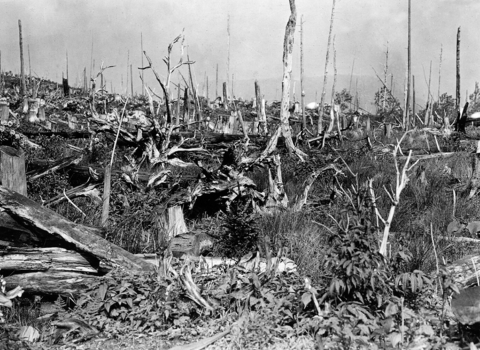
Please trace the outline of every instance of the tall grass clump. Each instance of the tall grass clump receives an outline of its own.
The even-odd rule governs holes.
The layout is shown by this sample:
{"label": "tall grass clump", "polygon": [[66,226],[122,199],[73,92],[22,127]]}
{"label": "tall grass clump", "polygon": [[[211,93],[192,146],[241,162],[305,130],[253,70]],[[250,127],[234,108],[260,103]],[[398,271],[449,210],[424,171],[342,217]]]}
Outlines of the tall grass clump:
{"label": "tall grass clump", "polygon": [[295,261],[298,267],[300,272],[310,276],[313,280],[318,282],[323,274],[322,269],[326,243],[327,239],[326,229],[312,220],[313,215],[307,211],[296,212],[289,210],[285,210],[259,216],[258,221],[258,231],[261,248],[267,247],[275,252],[282,248],[286,248],[288,257]]}

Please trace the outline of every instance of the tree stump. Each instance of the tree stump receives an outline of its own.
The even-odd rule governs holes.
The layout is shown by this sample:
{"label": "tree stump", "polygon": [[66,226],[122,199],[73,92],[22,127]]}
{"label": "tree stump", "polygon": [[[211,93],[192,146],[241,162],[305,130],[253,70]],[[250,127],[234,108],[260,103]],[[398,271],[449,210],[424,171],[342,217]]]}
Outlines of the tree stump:
{"label": "tree stump", "polygon": [[4,122],[5,124],[8,120],[9,116],[9,108],[8,103],[4,100],[0,100],[0,122]]}
{"label": "tree stump", "polygon": [[27,188],[25,168],[24,152],[8,146],[0,146],[0,156],[1,160],[0,165],[0,171],[3,186],[27,197]]}
{"label": "tree stump", "polygon": [[385,135],[389,140],[391,137],[392,125],[390,124],[385,124]]}

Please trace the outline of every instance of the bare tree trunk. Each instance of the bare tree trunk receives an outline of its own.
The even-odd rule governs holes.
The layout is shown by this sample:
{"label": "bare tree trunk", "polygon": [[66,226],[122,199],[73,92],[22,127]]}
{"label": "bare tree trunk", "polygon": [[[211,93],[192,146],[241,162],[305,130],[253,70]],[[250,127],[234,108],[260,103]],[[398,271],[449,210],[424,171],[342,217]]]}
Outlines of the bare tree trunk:
{"label": "bare tree trunk", "polygon": [[[199,103],[198,97],[198,93],[196,88],[194,85],[194,83],[191,69],[191,65],[190,64],[188,65],[190,80],[194,100],[194,104],[196,113],[196,117],[197,121],[202,121],[202,112]],[[187,53],[187,60],[190,61],[189,56]]]}
{"label": "bare tree trunk", "polygon": [[[93,36],[92,34],[92,39],[91,54],[90,71],[90,83],[92,80],[94,66],[93,53]],[[93,85],[93,82],[92,83]]]}
{"label": "bare tree trunk", "polygon": [[460,96],[461,81],[460,80],[460,46],[461,30],[459,26],[457,32],[456,53],[456,109],[459,110],[461,105]]}
{"label": "bare tree trunk", "polygon": [[413,74],[412,79],[412,118],[413,126],[415,123],[415,119],[416,121],[415,114],[416,109],[415,102],[416,98],[415,93],[415,77]]}
{"label": "bare tree trunk", "polygon": [[440,90],[441,84],[441,74],[442,60],[443,50],[443,46],[441,46],[439,62],[439,72],[438,89],[438,101],[440,100],[441,92],[441,88]]}
{"label": "bare tree trunk", "polygon": [[264,112],[262,109],[262,101],[261,92],[259,84],[257,80],[255,80],[255,95],[256,101],[257,119],[259,123],[259,132],[262,134],[266,134],[267,130],[266,129],[266,119],[264,115],[263,116]]}
{"label": "bare tree trunk", "polygon": [[386,85],[387,87],[387,83],[388,65],[388,57],[389,53],[388,46],[388,41],[387,43],[387,47],[385,55],[385,59],[384,78],[384,91],[382,105],[382,113],[385,113],[386,104],[387,90]]}
{"label": "bare tree trunk", "polygon": [[335,5],[335,0],[333,0],[332,7],[329,32],[328,41],[327,47],[326,58],[324,73],[323,89],[322,91],[321,100],[318,109],[319,118],[317,132],[318,136],[322,131],[322,123],[321,121],[323,117],[324,109],[324,102],[326,90],[327,78],[328,71],[329,53],[331,41],[331,37],[333,28],[334,15]]}
{"label": "bare tree trunk", "polygon": [[188,86],[185,86],[184,97],[183,116],[183,122],[186,123],[184,124],[189,123],[189,101]]}
{"label": "bare tree trunk", "polygon": [[335,97],[335,92],[337,80],[337,76],[336,57],[335,40],[335,36],[334,36],[332,45],[333,55],[334,76],[334,80],[332,88],[331,109],[332,107],[334,112],[334,116],[336,119],[336,123],[338,135],[340,142],[342,142],[342,139],[340,123],[340,105],[338,109],[336,108]]}
{"label": "bare tree trunk", "polygon": [[128,95],[129,77],[129,65],[130,67],[129,58],[129,50],[127,50],[127,63],[126,80],[125,91],[125,95]]}
{"label": "bare tree trunk", "polygon": [[0,51],[0,95],[3,94],[3,75],[1,65],[2,67],[1,62],[1,49]]}
{"label": "bare tree trunk", "polygon": [[216,88],[215,97],[216,99],[219,95],[218,94],[218,64],[217,62],[216,69]]}
{"label": "bare tree trunk", "polygon": [[132,98],[134,94],[133,87],[133,75],[132,64],[130,64],[130,74],[131,80],[130,78],[131,86],[131,92]]}
{"label": "bare tree trunk", "polygon": [[432,64],[432,60],[430,63],[429,77],[428,88],[427,105],[425,117],[425,126],[427,126],[431,125],[431,116],[430,118],[431,105],[433,101],[433,100],[431,97],[431,82]]}
{"label": "bare tree trunk", "polygon": [[25,78],[24,65],[23,46],[22,29],[21,20],[18,20],[19,32],[19,38],[20,54],[21,76],[20,95],[25,95],[26,91],[26,85]]}
{"label": "bare tree trunk", "polygon": [[84,67],[83,76],[84,80],[83,89],[84,87],[84,92],[87,92],[88,85],[87,82],[86,67]]}
{"label": "bare tree trunk", "polygon": [[354,57],[352,64],[351,74],[350,79],[349,88],[348,92],[349,90],[349,94],[351,94],[352,82],[353,78],[354,66],[355,62],[355,58]]}
{"label": "bare tree trunk", "polygon": [[225,81],[223,84],[223,97],[224,109],[227,110],[228,110],[229,106],[228,101],[227,84]]}
{"label": "bare tree trunk", "polygon": [[303,14],[301,18],[300,29],[300,75],[301,103],[302,123],[302,127],[304,131],[307,129],[307,124],[305,112],[305,104],[304,99],[305,95],[304,86],[304,76],[303,47]]}
{"label": "bare tree trunk", "polygon": [[283,64],[282,96],[282,101],[281,106],[282,106],[280,118],[281,120],[281,131],[284,137],[287,148],[298,156],[302,160],[308,156],[294,145],[291,134],[291,129],[289,123],[289,115],[290,117],[289,109],[290,79],[292,70],[293,60],[292,56],[294,41],[294,37],[296,22],[296,13],[295,0],[289,0],[290,6],[291,14],[286,27],[284,43]]}
{"label": "bare tree trunk", "polygon": [[[30,89],[32,89],[32,83],[31,66],[31,59],[29,45],[27,45],[28,52],[29,66],[29,75],[28,82],[29,80]],[[33,90],[32,91],[33,93]]]}
{"label": "bare tree trunk", "polygon": [[69,80],[69,72],[68,57],[68,51],[66,51],[66,79]]}
{"label": "bare tree trunk", "polygon": [[102,201],[103,202],[101,220],[101,225],[102,227],[106,227],[108,218],[109,216],[110,202],[111,180],[111,170],[112,164],[108,164],[105,169],[104,182],[104,189]]}
{"label": "bare tree trunk", "polygon": [[[142,68],[144,67],[143,58],[143,34],[141,31],[141,64]],[[144,69],[141,70],[142,84],[142,96],[145,95],[145,87],[143,83],[144,79]]]}
{"label": "bare tree trunk", "polygon": [[177,125],[177,127],[180,123],[180,109],[181,91],[181,87],[180,82],[177,86],[177,99],[176,118],[175,125]]}
{"label": "bare tree trunk", "polygon": [[227,20],[227,51],[227,70],[226,74],[227,78],[226,80],[227,94],[227,105],[228,103],[228,86],[229,81],[230,59],[230,15],[228,15]]}
{"label": "bare tree trunk", "polygon": [[410,91],[411,83],[411,0],[408,0],[408,48],[407,71],[407,85],[406,89],[407,93],[406,98],[405,112],[406,118],[406,123],[404,126],[405,130],[408,130],[410,127],[410,110],[409,112],[410,104],[410,97],[411,89]]}

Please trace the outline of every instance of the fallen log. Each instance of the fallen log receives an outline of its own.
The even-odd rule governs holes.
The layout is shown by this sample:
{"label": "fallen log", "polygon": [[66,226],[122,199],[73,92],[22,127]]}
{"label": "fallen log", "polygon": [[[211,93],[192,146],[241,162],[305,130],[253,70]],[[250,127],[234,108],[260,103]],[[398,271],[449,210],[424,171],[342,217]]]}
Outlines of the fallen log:
{"label": "fallen log", "polygon": [[33,294],[52,294],[78,297],[82,292],[91,287],[92,283],[102,277],[73,272],[46,271],[48,272],[36,272],[17,274],[4,277],[7,289],[8,290],[17,286],[21,286],[26,293]]}
{"label": "fallen log", "polygon": [[4,250],[0,250],[0,271],[6,270],[18,272],[23,271],[54,271],[75,272],[97,274],[99,269],[92,266],[99,263],[92,260],[92,258],[74,251],[70,251],[63,248],[49,247],[51,248],[8,248]]}
{"label": "fallen log", "polygon": [[73,245],[77,251],[84,252],[92,255],[109,266],[121,266],[130,270],[139,271],[147,271],[152,270],[152,265],[136,257],[132,254],[98,236],[91,228],[71,222],[55,212],[21,195],[0,185],[0,206],[18,222],[25,224],[28,227],[40,232],[45,236],[49,235],[62,240]]}
{"label": "fallen log", "polygon": [[29,171],[27,174],[29,181],[35,180],[50,173],[66,168],[73,165],[78,165],[83,158],[83,155],[78,156],[73,156],[67,157],[51,163],[47,168],[39,169],[33,171]]}
{"label": "fallen log", "polygon": [[458,285],[460,289],[464,289],[477,284],[480,277],[480,255],[470,255],[463,258],[452,263],[446,267],[447,271],[451,274],[453,278]]}
{"label": "fallen log", "polygon": [[38,131],[34,132],[24,132],[23,134],[28,137],[43,136],[58,136],[62,137],[66,139],[81,139],[90,138],[92,135],[92,133],[88,131],[72,131],[74,132],[68,131]]}

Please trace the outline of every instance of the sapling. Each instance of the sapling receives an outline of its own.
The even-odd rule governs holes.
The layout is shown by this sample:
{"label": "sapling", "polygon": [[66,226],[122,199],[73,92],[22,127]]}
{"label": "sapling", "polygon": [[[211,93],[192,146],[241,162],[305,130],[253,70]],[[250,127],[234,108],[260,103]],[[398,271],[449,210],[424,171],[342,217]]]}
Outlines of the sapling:
{"label": "sapling", "polygon": [[395,191],[392,189],[388,190],[384,185],[384,189],[391,202],[391,206],[388,215],[386,219],[381,215],[376,204],[375,196],[373,188],[373,179],[368,180],[368,185],[374,210],[377,220],[381,221],[384,225],[383,236],[380,247],[380,253],[384,256],[386,256],[388,238],[392,221],[397,207],[400,201],[400,197],[402,192],[405,188],[409,180],[408,174],[418,162],[418,160],[410,166],[412,151],[410,150],[402,169],[400,169],[397,158],[397,154],[401,151],[401,143],[407,134],[408,134],[412,131],[406,131],[396,145],[393,152],[393,158],[396,171],[396,184]]}

